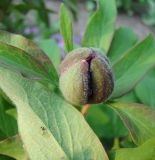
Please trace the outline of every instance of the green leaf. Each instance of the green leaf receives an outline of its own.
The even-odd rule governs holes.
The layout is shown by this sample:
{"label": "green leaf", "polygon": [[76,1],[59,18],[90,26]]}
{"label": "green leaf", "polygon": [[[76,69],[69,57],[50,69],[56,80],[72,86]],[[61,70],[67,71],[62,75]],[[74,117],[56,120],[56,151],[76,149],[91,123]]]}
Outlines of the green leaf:
{"label": "green leaf", "polygon": [[127,27],[122,27],[118,29],[115,32],[114,37],[111,44],[108,54],[108,58],[109,57],[112,64],[116,63],[123,54],[125,54],[128,49],[134,45],[137,41],[137,37],[134,32],[133,32],[131,28]]}
{"label": "green leaf", "polygon": [[17,112],[16,108],[13,108],[6,110],[6,114],[11,116],[15,119],[17,119]]}
{"label": "green leaf", "polygon": [[[46,9],[45,1],[44,0],[41,0],[34,2],[37,3],[40,9],[38,11],[38,15],[41,21],[45,23],[46,27],[49,28],[50,26],[50,24],[49,15]],[[32,5],[32,2],[30,2],[30,5]]]}
{"label": "green leaf", "polygon": [[141,102],[154,108],[155,108],[155,78],[153,77],[146,76],[136,87],[135,90],[137,96],[140,100]]}
{"label": "green leaf", "polygon": [[27,157],[23,148],[23,145],[19,137],[20,136],[15,136],[13,137],[9,137],[9,138],[2,141],[0,141],[0,154],[8,156],[16,159],[17,160],[27,160]]}
{"label": "green leaf", "polygon": [[60,69],[59,68],[61,57],[61,51],[58,45],[54,40],[48,39],[46,40],[39,40],[38,44],[40,48],[42,48],[48,56],[51,61],[54,65],[56,69]]}
{"label": "green leaf", "polygon": [[[11,48],[12,46],[12,50],[19,48],[18,51],[19,49],[24,50],[20,52],[24,52],[22,53],[27,54],[23,56],[29,57],[28,56],[34,59],[30,61],[36,61],[41,67],[42,65],[42,69],[44,69],[44,73],[45,71],[47,76],[51,79],[53,83],[57,84],[58,80],[58,76],[56,71],[53,65],[47,56],[43,51],[42,49],[38,48],[38,46],[33,42],[20,35],[13,34],[5,31],[0,30],[0,42],[6,43]],[[46,75],[45,77],[47,77]]]}
{"label": "green leaf", "polygon": [[155,65],[155,42],[152,36],[148,36],[148,37],[134,47],[128,51],[120,58],[114,66],[113,64],[113,69],[115,77],[115,86],[114,91],[112,97],[113,98],[119,97],[123,95],[133,89],[138,82],[139,82],[149,69]]}
{"label": "green leaf", "polygon": [[[43,7],[30,3],[31,4],[27,3],[21,3],[17,4],[13,4],[11,5],[12,11],[13,9],[18,11],[23,14],[25,14],[31,10],[35,10],[40,11],[42,8]],[[55,11],[50,9],[44,8],[44,11],[47,12],[51,13],[55,13]]]}
{"label": "green leaf", "polygon": [[31,56],[27,54],[22,50],[18,48],[12,46],[2,42],[0,42],[0,66],[7,68],[14,71],[17,71],[22,74],[22,75],[31,79],[42,79],[51,81],[49,76],[41,65],[36,62]]}
{"label": "green leaf", "polygon": [[4,139],[8,137],[13,136],[16,134],[17,134],[17,123],[15,119],[16,118],[14,118],[6,113],[4,102],[4,98],[3,100],[0,96],[0,133],[1,131],[0,136],[0,140]]}
{"label": "green leaf", "polygon": [[78,5],[78,1],[76,0],[63,0],[63,2],[68,8],[72,13],[75,20],[79,20],[77,19],[78,13],[78,8],[79,10]]}
{"label": "green leaf", "polygon": [[151,69],[150,69],[148,73],[146,74],[151,77],[155,77],[155,66]]}
{"label": "green leaf", "polygon": [[132,91],[130,92],[125,95],[121,97],[116,99],[116,101],[121,102],[130,102],[134,103],[132,102],[139,103],[140,102],[136,95],[134,91]]}
{"label": "green leaf", "polygon": [[110,46],[111,41],[113,36],[114,30],[114,25],[116,18],[116,7],[115,0],[98,0],[98,7],[95,13],[93,14],[88,22],[85,33],[83,38],[82,45],[85,47],[94,47],[102,49],[107,52]]}
{"label": "green leaf", "polygon": [[155,110],[154,110],[149,107],[145,106],[141,104],[135,103],[123,103],[117,102],[115,103],[110,103],[109,105],[117,112],[128,129],[133,139],[136,144],[141,144],[148,140],[150,138],[154,137],[155,135]]}
{"label": "green leaf", "polygon": [[64,5],[65,4],[61,4],[60,11],[59,11],[60,27],[60,31],[63,38],[65,44],[65,48],[67,52],[71,51],[73,48],[73,46],[72,33],[73,35],[72,30],[72,24],[70,15],[67,9]]}
{"label": "green leaf", "polygon": [[0,160],[14,160],[14,158],[8,157],[9,156],[0,155]]}
{"label": "green leaf", "polygon": [[79,160],[83,159],[88,160],[92,159],[105,160],[109,160],[104,150],[102,145],[97,137],[87,124],[83,116],[72,106],[66,102],[60,97],[53,92],[50,92],[39,83],[33,81],[29,81],[23,78],[19,75],[10,71],[4,69],[0,69],[0,87],[15,104],[17,106],[18,116],[18,121],[19,131],[26,150],[30,159],[37,160],[39,159],[44,160],[55,159],[53,160],[65,159],[63,160],[75,159]]}
{"label": "green leaf", "polygon": [[151,138],[153,139],[150,139],[140,146],[136,148],[126,148],[120,149],[115,151],[115,160],[154,160],[155,156],[155,138]]}
{"label": "green leaf", "polygon": [[103,104],[99,104],[95,105],[91,105],[91,106],[87,114],[86,119],[88,122],[90,126],[98,136],[98,137],[102,138],[102,137],[106,138],[121,137],[126,136],[128,133],[124,125],[120,119],[120,117],[110,108]]}

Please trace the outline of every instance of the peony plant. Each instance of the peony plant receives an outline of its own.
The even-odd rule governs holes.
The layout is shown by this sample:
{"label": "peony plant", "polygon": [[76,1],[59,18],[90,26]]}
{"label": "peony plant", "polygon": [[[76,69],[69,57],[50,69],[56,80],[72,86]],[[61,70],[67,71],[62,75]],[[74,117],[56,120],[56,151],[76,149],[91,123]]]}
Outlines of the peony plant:
{"label": "peony plant", "polygon": [[61,5],[59,14],[60,22],[60,31],[64,41],[66,57],[60,62],[61,54],[56,42],[51,40],[39,41],[38,45],[22,36],[4,31],[0,31],[0,133],[0,159],[5,160],[7,156],[19,160],[109,160],[147,160],[155,158],[155,115],[154,84],[155,74],[154,70],[155,60],[155,41],[152,35],[147,36],[144,40],[138,42],[138,38],[130,28],[126,27],[115,29],[116,11],[116,7],[115,0],[98,0],[98,8],[89,20],[80,46],[73,44],[72,22],[68,11],[64,4]]}

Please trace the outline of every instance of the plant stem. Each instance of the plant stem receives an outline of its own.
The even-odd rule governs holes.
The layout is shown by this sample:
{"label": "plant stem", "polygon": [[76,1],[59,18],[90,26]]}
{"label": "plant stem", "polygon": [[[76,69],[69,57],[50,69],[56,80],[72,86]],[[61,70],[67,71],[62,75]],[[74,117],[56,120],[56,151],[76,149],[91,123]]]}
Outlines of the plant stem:
{"label": "plant stem", "polygon": [[85,117],[87,113],[90,106],[91,105],[87,104],[83,106],[81,110],[82,115]]}
{"label": "plant stem", "polygon": [[118,149],[120,148],[119,143],[119,138],[116,137],[114,140],[114,143],[112,148],[113,150]]}

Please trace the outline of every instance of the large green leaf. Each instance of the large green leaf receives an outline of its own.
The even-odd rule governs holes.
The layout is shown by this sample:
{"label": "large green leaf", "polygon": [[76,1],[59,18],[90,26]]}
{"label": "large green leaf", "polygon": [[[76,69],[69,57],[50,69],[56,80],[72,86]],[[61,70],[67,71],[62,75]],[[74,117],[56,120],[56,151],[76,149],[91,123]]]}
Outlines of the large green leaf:
{"label": "large green leaf", "polygon": [[155,42],[152,36],[148,36],[148,37],[131,49],[118,60],[113,67],[113,69],[115,76],[115,86],[112,98],[115,98],[123,95],[131,90],[146,73],[149,69],[155,65]]}
{"label": "large green leaf", "polygon": [[47,40],[39,40],[38,45],[41,46],[39,47],[43,49],[48,56],[51,61],[54,65],[56,69],[60,69],[59,68],[61,57],[61,51],[58,45],[55,41],[50,39],[45,39]]}
{"label": "large green leaf", "polygon": [[82,45],[85,47],[93,47],[100,48],[107,52],[110,46],[111,41],[113,36],[114,30],[114,23],[116,19],[116,7],[115,0],[98,0],[98,7],[96,11],[91,17],[87,25],[85,33],[83,38]]}
{"label": "large green leaf", "polygon": [[150,139],[140,146],[136,148],[126,148],[120,149],[115,151],[115,159],[113,160],[154,160],[155,158],[155,138],[151,138],[153,139]]}
{"label": "large green leaf", "polygon": [[155,135],[155,110],[154,110],[149,107],[145,106],[141,104],[135,103],[121,103],[117,102],[115,103],[111,103],[109,104],[120,116],[126,126],[131,134],[131,135],[133,139],[136,144],[141,144],[148,140],[150,138],[154,137]]}
{"label": "large green leaf", "polygon": [[33,57],[27,54],[22,50],[18,48],[12,46],[2,42],[0,42],[0,66],[10,69],[14,71],[18,71],[20,73],[24,76],[33,79],[39,79],[50,80],[50,78],[49,76],[41,65],[39,65],[37,61],[32,58]]}
{"label": "large green leaf", "polygon": [[107,138],[122,137],[127,135],[128,134],[127,130],[124,125],[120,119],[120,117],[110,108],[103,104],[100,104],[96,105],[91,105],[91,106],[87,114],[86,119],[91,127],[98,136],[98,137],[103,138],[101,137]]}
{"label": "large green leaf", "polygon": [[155,78],[153,77],[147,76],[136,86],[135,91],[137,96],[140,100],[141,102],[154,108],[155,108]]}
{"label": "large green leaf", "polygon": [[32,58],[36,61],[36,63],[40,64],[50,79],[55,83],[57,83],[58,77],[57,73],[53,65],[47,56],[43,51],[42,49],[38,48],[38,46],[33,42],[20,35],[13,34],[5,31],[0,30],[0,42],[2,42],[15,47],[13,48],[12,46],[12,50],[16,49],[15,48],[18,48],[24,51],[21,51],[25,54],[29,54],[31,57]]}
{"label": "large green leaf", "polygon": [[118,61],[124,53],[125,54],[128,49],[134,45],[137,41],[137,37],[133,31],[128,27],[122,27],[118,29],[115,32],[114,37],[111,44],[110,49],[108,53],[108,57],[109,57],[112,64],[116,63],[117,59]]}
{"label": "large green leaf", "polygon": [[67,9],[64,5],[63,3],[60,8],[59,16],[60,20],[60,31],[63,38],[65,44],[65,48],[67,52],[71,51],[73,48],[72,32],[72,24],[70,15]]}
{"label": "large green leaf", "polygon": [[0,140],[1,140],[14,135],[17,133],[17,123],[14,117],[11,116],[7,114],[5,108],[4,101],[0,96]]}
{"label": "large green leaf", "polygon": [[103,160],[107,160],[108,158],[102,146],[97,137],[87,124],[84,118],[74,107],[67,103],[60,97],[53,92],[50,92],[39,83],[33,81],[29,81],[23,78],[19,75],[7,70],[1,69],[0,72],[0,87],[8,96],[14,102],[17,107],[18,115],[18,122],[19,130],[22,140],[30,158],[31,159],[36,160],[40,159],[43,160],[47,160],[52,159],[57,160],[62,159],[67,160],[71,159],[80,160],[88,160],[92,159]]}
{"label": "large green leaf", "polygon": [[27,160],[27,157],[23,148],[23,145],[19,137],[20,136],[13,136],[15,137],[10,137],[2,141],[0,141],[0,153],[1,155],[5,155],[16,159],[17,160]]}

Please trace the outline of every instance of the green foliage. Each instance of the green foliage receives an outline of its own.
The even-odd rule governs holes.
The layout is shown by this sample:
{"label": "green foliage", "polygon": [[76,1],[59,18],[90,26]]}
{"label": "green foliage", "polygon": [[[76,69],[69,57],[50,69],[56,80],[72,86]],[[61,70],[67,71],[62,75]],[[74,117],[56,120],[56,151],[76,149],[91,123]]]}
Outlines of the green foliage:
{"label": "green foliage", "polygon": [[155,0],[148,0],[147,4],[148,2],[148,12],[143,15],[142,19],[144,23],[151,26],[151,25],[155,25]]}
{"label": "green foliage", "polygon": [[141,102],[148,105],[153,108],[155,108],[155,100],[154,96],[155,86],[155,77],[146,76],[136,87],[135,90],[137,96]]}
{"label": "green foliage", "polygon": [[154,65],[155,59],[155,51],[154,53],[155,47],[155,42],[152,36],[149,36],[139,43],[134,47],[129,50],[113,65],[113,69],[115,76],[116,82],[114,91],[112,97],[118,97],[123,95],[135,87],[139,80],[140,81],[150,68]]}
{"label": "green foliage", "polygon": [[[48,9],[47,8],[44,1],[42,0],[32,1],[34,2],[27,0],[23,0],[19,3],[20,2],[15,2],[11,0],[7,0],[4,2],[0,2],[1,20],[0,24],[1,28],[5,29],[5,30],[14,32],[23,33],[25,29],[26,28],[27,28],[25,20],[25,15],[26,15],[32,11],[33,11],[37,14],[39,18],[46,26],[47,27],[45,28],[50,27],[49,14],[50,13],[55,13],[55,11]],[[33,24],[36,25],[37,21]]]}
{"label": "green foliage", "polygon": [[89,124],[97,135],[101,138],[103,137],[106,138],[123,137],[127,135],[128,133],[122,122],[120,118],[112,109],[105,105],[101,104],[99,105],[92,105],[86,117],[86,121],[87,120]]}
{"label": "green foliage", "polygon": [[115,64],[117,60],[118,61],[126,52],[126,51],[136,44],[137,40],[137,37],[133,31],[128,27],[120,27],[122,28],[118,28],[115,32],[114,37],[112,41],[110,49],[108,53],[108,57],[109,57],[112,64]]}
{"label": "green foliage", "polygon": [[[96,47],[105,51],[111,62],[115,79],[115,89],[112,96],[104,103],[94,105],[90,105],[90,108],[85,118],[77,109],[81,109],[68,103],[63,97],[58,87],[59,79],[58,74],[61,58],[61,50],[56,42],[50,39],[41,39],[37,41],[40,48],[33,42],[19,35],[9,33],[4,31],[0,31],[0,160],[9,160],[13,159],[22,160],[30,159],[35,160],[47,160],[51,159],[58,160],[62,159],[67,160],[88,160],[93,159],[100,160],[107,160],[109,159],[103,146],[105,146],[107,152],[111,155],[110,160],[153,160],[155,156],[154,142],[155,132],[155,105],[154,94],[155,88],[154,84],[155,76],[155,72],[154,68],[155,62],[155,39],[150,35],[140,42],[137,43],[138,39],[134,32],[129,27],[122,27],[115,30],[114,25],[116,17],[116,5],[114,0],[99,0],[97,9],[88,22],[82,41],[82,47]],[[60,30],[64,40],[66,52],[73,50],[72,30],[71,21],[67,8],[62,4],[60,10]],[[47,12],[52,12],[51,10],[47,10],[42,0],[32,2],[28,0],[24,0],[24,4],[14,6],[15,9],[24,13],[29,12],[29,9],[41,10],[39,14],[41,20],[45,21],[44,30],[49,26],[48,16]],[[5,11],[10,14],[10,7],[11,1],[8,0],[1,4],[4,15]],[[73,0],[69,7],[76,11],[75,6],[76,2]],[[130,5],[130,1],[126,1],[127,5],[127,9]],[[74,76],[78,78],[77,72]],[[5,19],[8,20],[8,14]],[[80,88],[76,86],[76,90]],[[148,72],[147,76],[144,75]],[[19,134],[20,138],[16,135]]]}
{"label": "green foliage", "polygon": [[72,34],[72,25],[70,16],[68,12],[68,11],[63,4],[62,4],[60,8],[59,18],[60,20],[60,31],[62,35],[64,40],[65,46],[67,52],[71,51],[73,49]]}
{"label": "green foliage", "polygon": [[9,137],[9,138],[4,140],[0,142],[0,154],[15,158],[17,160],[27,160],[27,156],[24,150],[22,145],[23,145],[18,135],[17,135],[13,137]]}
{"label": "green foliage", "polygon": [[1,132],[0,136],[0,140],[4,139],[8,137],[13,136],[17,133],[17,123],[14,117],[8,114],[7,111],[10,110],[5,108],[6,104],[8,105],[2,97],[0,97],[0,134]]}
{"label": "green foliage", "polygon": [[119,114],[122,119],[124,123],[128,129],[133,139],[136,144],[142,144],[148,140],[149,138],[153,138],[155,135],[155,122],[154,124],[155,118],[155,110],[141,104],[133,103],[123,103],[117,102],[115,103],[110,103],[109,105]]}
{"label": "green foliage", "polygon": [[78,11],[77,0],[63,0],[64,3],[69,9],[72,13],[75,19],[76,21],[78,17],[77,18]]}
{"label": "green foliage", "polygon": [[119,149],[115,151],[115,159],[113,160],[154,160],[155,154],[155,138],[151,138],[153,139],[150,139],[143,144],[138,147],[134,148],[127,148]]}
{"label": "green foliage", "polygon": [[[3,63],[1,61],[0,65],[5,66],[10,66],[11,64],[11,60],[14,65],[14,69],[19,71],[26,76],[28,73],[28,79],[29,77],[29,76],[33,76],[35,75],[40,77],[44,79],[52,80],[52,81],[55,85],[57,82],[58,76],[56,71],[53,65],[48,59],[48,58],[42,49],[38,48],[38,46],[33,42],[23,37],[23,36],[11,34],[11,33],[0,31],[0,41],[1,49],[0,47],[1,55],[0,53],[2,59],[3,55],[7,55],[7,59],[6,56]],[[20,64],[22,67],[16,67],[15,69],[15,62],[17,66],[18,65]],[[28,67],[25,71],[24,67],[26,66]],[[9,52],[8,54],[4,53],[6,52]],[[3,50],[6,48],[7,48],[5,51]],[[10,53],[9,50],[10,50],[11,50]],[[28,69],[29,67],[29,71]]]}
{"label": "green foliage", "polygon": [[[21,137],[30,159],[36,160],[40,159],[44,160],[55,159],[81,159],[82,156],[85,159],[107,159],[106,155],[101,144],[96,136],[85,121],[82,115],[78,111],[55,94],[50,92],[46,89],[39,83],[26,80],[19,75],[14,73],[7,70],[1,69],[0,72],[1,77],[0,80],[0,86],[2,89],[15,104],[17,108],[18,114],[18,125]],[[70,118],[73,114],[74,116],[71,121]],[[91,144],[93,140],[93,146]]]}
{"label": "green foliage", "polygon": [[57,43],[53,40],[49,39],[44,39],[46,40],[39,40],[38,44],[40,48],[42,48],[48,56],[51,62],[52,62],[56,69],[60,69],[59,68],[61,57],[61,51]]}
{"label": "green foliage", "polygon": [[5,67],[10,68],[15,71],[17,71],[24,75],[24,76],[29,78],[32,79],[41,79],[50,80],[50,78],[45,72],[41,65],[40,65],[27,54],[24,51],[6,44],[2,42],[0,42],[0,65]]}
{"label": "green foliage", "polygon": [[149,3],[150,0],[135,0],[137,1],[133,0],[116,0],[117,6],[119,10],[122,10],[126,12],[130,15],[135,14],[133,13],[138,13],[142,12]]}
{"label": "green foliage", "polygon": [[128,13],[130,15],[137,14],[141,16],[142,20],[146,25],[153,26],[155,25],[155,0],[135,0],[137,1],[133,0],[116,0],[118,10],[120,11],[124,11]]}
{"label": "green foliage", "polygon": [[113,0],[108,1],[104,0],[99,0],[98,8],[94,14],[93,14],[88,22],[85,33],[84,34],[82,44],[85,47],[89,47],[89,46],[98,48],[102,49],[107,52],[110,46],[111,41],[113,36],[114,30],[114,25],[116,18],[116,10],[115,1]]}

